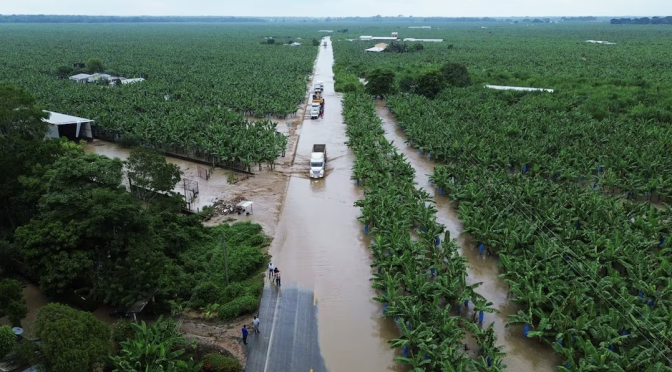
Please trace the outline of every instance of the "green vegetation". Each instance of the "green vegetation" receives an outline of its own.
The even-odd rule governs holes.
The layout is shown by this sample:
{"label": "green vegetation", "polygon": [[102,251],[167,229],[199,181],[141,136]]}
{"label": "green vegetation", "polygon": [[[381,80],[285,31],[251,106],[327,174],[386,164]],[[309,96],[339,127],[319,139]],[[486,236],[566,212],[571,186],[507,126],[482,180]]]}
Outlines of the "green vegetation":
{"label": "green vegetation", "polygon": [[[213,161],[234,164],[249,169],[251,164],[271,162],[283,153],[287,144],[286,136],[277,134],[274,122],[262,120],[254,124],[240,115],[284,118],[297,112],[299,106],[305,99],[306,82],[311,72],[317,48],[306,45],[296,48],[284,47],[280,41],[300,38],[309,40],[315,34],[301,28],[290,29],[271,26],[260,29],[255,25],[203,24],[199,25],[99,24],[78,25],[2,24],[0,28],[0,43],[6,47],[0,70],[3,80],[16,84],[33,93],[40,104],[50,110],[95,120],[94,134],[101,137],[144,145],[163,151],[180,153]],[[105,72],[127,77],[144,77],[145,82],[128,85],[79,84],[64,77],[80,71],[84,67],[87,72]],[[277,40],[277,45],[259,44],[258,40],[270,36],[269,42]]]}
{"label": "green vegetation", "polygon": [[21,319],[25,318],[28,311],[26,306],[26,302],[23,296],[23,289],[21,284],[19,281],[11,279],[0,279],[0,318],[6,316],[13,327],[14,326],[21,326]]}
{"label": "green vegetation", "polygon": [[16,344],[16,337],[11,327],[7,326],[0,326],[0,361],[13,350]]}
{"label": "green vegetation", "polygon": [[[2,190],[2,254],[8,270],[22,273],[39,283],[41,289],[48,295],[75,292],[89,300],[124,309],[137,301],[155,295],[145,311],[160,313],[220,305],[219,318],[226,319],[253,312],[259,303],[263,279],[259,274],[266,260],[263,250],[270,240],[263,235],[261,226],[249,222],[205,228],[197,215],[181,215],[182,197],[171,192],[175,183],[180,181],[179,169],[167,163],[164,158],[146,149],[134,149],[126,162],[94,154],[85,154],[81,146],[61,139],[43,140],[46,130],[41,122],[42,114],[30,96],[12,87],[2,86],[0,96],[10,97],[1,108],[3,150],[17,148],[17,154],[8,153],[14,163],[1,165],[7,169],[0,180],[7,188]],[[1,315],[8,315],[13,325],[26,315],[20,283],[4,279],[0,283]],[[128,170],[132,184],[137,186],[133,195],[122,185],[124,167]],[[229,283],[226,278],[222,244],[223,237],[227,240]],[[19,145],[34,149],[34,154],[21,149]],[[158,192],[166,196],[154,198]]]}
{"label": "green vegetation", "polygon": [[[395,320],[401,329],[401,337],[390,341],[391,347],[403,349],[403,357],[396,357],[397,361],[407,364],[415,371],[431,370],[462,371],[475,369],[496,371],[502,368],[502,351],[495,344],[496,338],[492,324],[484,329],[460,315],[461,304],[470,302],[475,306],[474,313],[495,311],[487,300],[474,291],[481,284],[466,285],[466,260],[459,255],[456,244],[445,231],[442,244],[440,238],[446,227],[435,222],[435,206],[426,204],[432,199],[426,191],[414,188],[414,169],[385,138],[380,119],[376,116],[373,102],[370,96],[361,94],[346,94],[344,100],[344,114],[347,125],[348,144],[356,155],[352,176],[364,187],[365,198],[354,204],[362,209],[360,220],[373,236],[370,248],[373,255],[372,267],[379,269],[373,280],[373,287],[382,292],[374,299],[384,304],[384,316]],[[462,352],[462,340],[468,332],[479,344],[479,357],[473,361]],[[412,234],[420,238],[414,239]]]}
{"label": "green vegetation", "polygon": [[202,369],[205,372],[238,372],[242,371],[242,367],[240,363],[236,359],[224,356],[220,354],[211,353],[206,355],[204,359],[204,363]]}
{"label": "green vegetation", "polygon": [[[430,180],[457,203],[465,232],[473,238],[475,248],[500,257],[500,275],[509,286],[510,299],[523,309],[509,317],[509,325],[524,324],[530,328],[524,334],[548,343],[563,360],[559,370],[670,371],[668,350],[672,347],[669,314],[672,277],[669,245],[672,211],[668,205],[651,203],[672,198],[672,157],[668,147],[672,139],[671,83],[665,79],[672,50],[666,29],[645,26],[573,25],[534,24],[490,24],[486,30],[472,25],[453,25],[443,30],[422,30],[423,37],[449,37],[454,49],[443,43],[427,43],[421,53],[364,53],[367,42],[334,42],[338,69],[362,77],[379,68],[394,70],[401,92],[386,99],[411,145],[439,162]],[[554,93],[487,90],[485,84],[554,88]],[[440,81],[443,75],[457,81],[437,89],[418,90],[424,81]],[[585,44],[586,39],[609,40],[617,45]],[[362,31],[351,28],[355,33],[376,34],[373,28]],[[360,170],[357,179],[374,173]],[[408,37],[418,37],[419,31],[409,31]],[[381,160],[369,161],[374,169]],[[450,75],[442,66],[453,66]],[[414,304],[422,296],[414,294]]]}
{"label": "green vegetation", "polygon": [[134,335],[127,340],[120,343],[121,349],[118,354],[110,359],[115,372],[159,371],[172,372],[198,372],[203,363],[196,363],[191,356],[184,355],[188,346],[195,346],[195,342],[189,342],[178,331],[177,324],[171,319],[164,319],[160,318],[149,327],[144,321],[140,324],[131,322],[130,327],[135,331]]}
{"label": "green vegetation", "polygon": [[96,365],[100,367],[111,350],[110,329],[106,324],[94,317],[91,313],[79,311],[65,305],[54,303],[45,306],[38,311],[36,326],[37,335],[41,340],[39,362],[47,372],[84,372],[91,371]]}

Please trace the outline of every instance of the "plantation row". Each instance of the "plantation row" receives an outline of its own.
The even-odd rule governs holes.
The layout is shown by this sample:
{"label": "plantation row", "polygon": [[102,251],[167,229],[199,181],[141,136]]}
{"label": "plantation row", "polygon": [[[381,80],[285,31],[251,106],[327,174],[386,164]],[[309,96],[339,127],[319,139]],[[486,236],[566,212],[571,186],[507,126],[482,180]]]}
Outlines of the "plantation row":
{"label": "plantation row", "polygon": [[[467,285],[465,259],[458,254],[456,244],[446,231],[443,242],[440,237],[445,228],[435,221],[435,207],[425,204],[432,199],[426,191],[414,188],[414,169],[385,137],[380,120],[376,115],[374,104],[370,96],[362,94],[346,94],[344,100],[344,115],[347,125],[348,144],[357,156],[353,166],[353,176],[364,189],[365,198],[355,203],[362,211],[360,220],[375,238],[370,246],[373,256],[372,266],[379,271],[373,276],[373,287],[383,292],[374,299],[384,304],[383,311],[386,317],[395,319],[401,331],[401,338],[390,341],[393,348],[401,348],[404,356],[396,359],[417,370],[463,371],[467,370],[498,371],[504,368],[500,348],[495,345],[496,337],[493,326],[482,329],[474,322],[460,315],[463,304],[474,307],[474,314],[493,311],[486,299],[474,291],[479,284]],[[473,335],[479,346],[478,359],[471,359],[464,353],[462,343],[467,333]]]}
{"label": "plantation row", "polygon": [[615,197],[607,197],[575,183],[560,184],[538,177],[520,174],[510,175],[504,170],[491,170],[457,161],[455,165],[439,165],[431,177],[433,183],[447,191],[450,198],[459,202],[459,215],[464,223],[464,230],[489,252],[499,255],[504,280],[508,283],[512,301],[522,306],[523,310],[510,317],[509,324],[526,324],[529,329],[528,337],[539,337],[552,344],[554,350],[565,358],[567,369],[574,370],[644,371],[671,371],[669,364],[672,330],[669,320],[672,288],[669,244],[671,211],[662,211],[647,204],[624,202]]}
{"label": "plantation row", "polygon": [[[0,80],[18,85],[34,93],[38,103],[46,109],[95,120],[97,129],[113,138],[125,138],[134,143],[139,142],[162,149],[172,148],[177,151],[247,165],[251,162],[272,161],[285,149],[285,136],[274,136],[275,128],[265,123],[256,128],[241,119],[239,115],[284,117],[294,114],[305,99],[307,81],[312,71],[317,49],[311,43],[312,38],[318,37],[312,28],[227,24],[125,24],[35,25],[7,24],[0,26],[0,42],[3,46],[3,57],[0,63]],[[145,81],[129,85],[113,86],[77,83],[66,78],[76,71],[59,75],[59,69],[68,69],[78,62],[85,62],[92,58],[99,59],[104,65],[105,72],[115,76],[144,77]],[[282,45],[294,40],[302,42],[300,48]],[[277,44],[268,45],[266,37],[273,37]]]}
{"label": "plantation row", "polygon": [[466,89],[454,89],[437,100],[430,100],[422,96],[407,94],[392,96],[387,101],[412,144],[441,161],[455,161],[461,164],[474,164],[491,169],[516,169],[560,181],[567,180],[572,182],[579,179],[589,181],[592,186],[612,192],[617,189],[629,196],[651,196],[655,194],[672,197],[672,158],[668,148],[672,140],[672,128],[667,124],[659,124],[651,121],[623,119],[609,119],[597,120],[579,112],[548,109],[550,105],[563,106],[562,97],[552,97],[545,93],[484,91],[477,86]]}

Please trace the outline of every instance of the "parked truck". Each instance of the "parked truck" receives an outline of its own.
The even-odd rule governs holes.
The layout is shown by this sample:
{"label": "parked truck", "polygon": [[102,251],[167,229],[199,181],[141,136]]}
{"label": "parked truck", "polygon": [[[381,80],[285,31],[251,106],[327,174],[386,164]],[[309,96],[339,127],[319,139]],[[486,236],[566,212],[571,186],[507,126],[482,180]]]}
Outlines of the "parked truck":
{"label": "parked truck", "polygon": [[320,94],[323,90],[323,82],[321,81],[317,81],[316,83],[315,81],[313,88],[314,92],[320,92]]}
{"label": "parked truck", "polygon": [[326,150],[326,144],[314,144],[313,147],[310,158],[310,178],[323,178],[325,173],[327,159]]}

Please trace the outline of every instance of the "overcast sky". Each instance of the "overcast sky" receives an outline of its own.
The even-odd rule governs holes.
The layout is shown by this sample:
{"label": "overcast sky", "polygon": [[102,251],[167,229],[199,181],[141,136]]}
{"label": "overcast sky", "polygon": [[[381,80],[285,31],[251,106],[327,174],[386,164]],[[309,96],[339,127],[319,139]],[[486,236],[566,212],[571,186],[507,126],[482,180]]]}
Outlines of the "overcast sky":
{"label": "overcast sky", "polygon": [[192,16],[204,15],[253,16],[371,16],[379,14],[383,16],[412,15],[417,17],[426,16],[464,17],[551,16],[641,16],[672,15],[672,0],[326,0],[152,0],[0,0],[0,14],[66,14],[89,15],[169,15]]}

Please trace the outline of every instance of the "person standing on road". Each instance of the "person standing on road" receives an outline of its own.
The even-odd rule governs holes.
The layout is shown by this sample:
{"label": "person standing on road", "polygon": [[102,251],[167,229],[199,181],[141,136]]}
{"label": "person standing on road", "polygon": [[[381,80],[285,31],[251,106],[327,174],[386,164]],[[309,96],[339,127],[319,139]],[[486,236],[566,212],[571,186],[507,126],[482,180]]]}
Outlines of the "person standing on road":
{"label": "person standing on road", "polygon": [[258,317],[256,316],[254,316],[253,323],[253,329],[255,333],[259,334],[260,332],[259,327],[260,321]]}
{"label": "person standing on road", "polygon": [[276,274],[276,285],[279,286],[281,285],[281,280],[280,271],[277,271]]}
{"label": "person standing on road", "polygon": [[247,345],[248,329],[247,330],[246,325],[243,325],[242,329],[241,329],[243,341],[244,345]]}
{"label": "person standing on road", "polygon": [[275,267],[274,266],[272,263],[269,263],[269,278],[271,278],[273,276]]}

